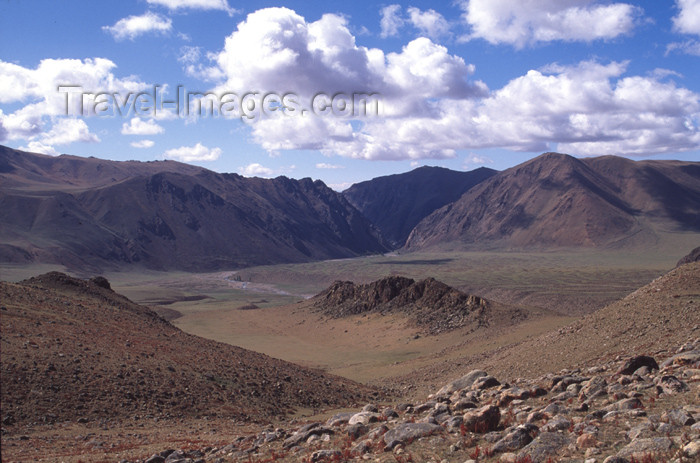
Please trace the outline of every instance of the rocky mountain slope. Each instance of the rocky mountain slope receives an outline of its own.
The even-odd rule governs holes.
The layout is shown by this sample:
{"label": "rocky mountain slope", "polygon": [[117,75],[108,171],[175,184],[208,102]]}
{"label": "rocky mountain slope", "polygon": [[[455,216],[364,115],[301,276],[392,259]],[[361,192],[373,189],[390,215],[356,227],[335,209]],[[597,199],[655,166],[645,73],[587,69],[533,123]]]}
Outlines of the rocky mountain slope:
{"label": "rocky mountain slope", "polygon": [[[349,281],[337,281],[328,288],[311,299],[314,309],[335,318],[372,312],[381,314],[400,313],[409,317],[413,324],[421,328],[428,334],[436,334],[469,325],[476,327],[488,325],[491,313],[491,303],[477,296],[466,294],[432,278],[419,281],[404,277],[394,276],[385,278],[366,284],[355,284]],[[517,311],[518,316],[525,317],[524,313]]]}
{"label": "rocky mountain slope", "polygon": [[699,386],[700,340],[680,346],[678,354],[662,358],[640,355],[583,369],[565,370],[529,380],[503,381],[480,370],[474,370],[450,382],[421,402],[379,406],[371,402],[360,409],[336,414],[327,419],[242,437],[226,445],[190,450],[165,449],[144,459],[147,463],[276,461],[329,462],[371,461],[380,462],[451,462],[546,463],[550,462],[631,463],[691,462],[700,460],[700,421]]}
{"label": "rocky mountain slope", "polygon": [[291,413],[300,407],[346,406],[368,397],[372,390],[358,384],[229,345],[207,340],[182,332],[147,308],[136,304],[112,291],[105,279],[85,281],[54,272],[16,284],[0,283],[2,348],[1,352],[2,384],[1,396],[3,428],[38,423],[87,422],[116,423],[142,419],[164,419],[189,418],[205,415],[247,421],[265,421]]}
{"label": "rocky mountain slope", "polygon": [[700,163],[672,161],[633,161],[612,156],[582,159],[556,153],[548,153],[495,175],[471,189],[458,200],[434,212],[416,226],[407,240],[405,249],[416,250],[450,242],[459,242],[475,248],[516,247],[535,247],[540,248],[573,246],[583,247],[618,246],[640,247],[658,244],[663,232],[687,232],[700,234]]}
{"label": "rocky mountain slope", "polygon": [[0,261],[58,263],[74,269],[98,270],[136,264],[147,268],[199,271],[283,262],[297,262],[354,256],[385,251],[383,242],[369,221],[341,196],[321,182],[308,179],[296,180],[280,177],[273,179],[247,178],[234,174],[218,174],[205,169],[174,162],[118,162],[68,156],[50,157],[0,147]]}
{"label": "rocky mountain slope", "polygon": [[414,227],[424,218],[436,210],[455,201],[467,191],[481,182],[495,175],[497,171],[483,167],[467,172],[454,171],[444,168],[427,166],[418,168],[406,173],[379,177],[355,184],[342,193],[345,197],[380,229],[384,237],[396,247],[401,247]]}

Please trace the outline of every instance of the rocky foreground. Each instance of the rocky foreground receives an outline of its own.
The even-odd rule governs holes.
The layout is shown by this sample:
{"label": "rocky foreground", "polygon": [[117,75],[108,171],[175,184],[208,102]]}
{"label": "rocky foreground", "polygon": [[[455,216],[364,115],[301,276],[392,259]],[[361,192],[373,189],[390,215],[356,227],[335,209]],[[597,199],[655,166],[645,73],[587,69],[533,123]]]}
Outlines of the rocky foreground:
{"label": "rocky foreground", "polygon": [[641,355],[583,369],[565,370],[530,380],[520,379],[506,384],[478,369],[446,385],[421,403],[403,403],[390,406],[365,405],[362,409],[337,414],[324,421],[293,423],[290,427],[266,428],[255,434],[242,436],[225,446],[183,450],[168,449],[137,462],[156,463],[260,462],[281,461],[328,462],[368,460],[378,462],[584,462],[588,463],[675,462],[700,461],[700,339],[682,345],[675,353],[659,353],[654,356]]}

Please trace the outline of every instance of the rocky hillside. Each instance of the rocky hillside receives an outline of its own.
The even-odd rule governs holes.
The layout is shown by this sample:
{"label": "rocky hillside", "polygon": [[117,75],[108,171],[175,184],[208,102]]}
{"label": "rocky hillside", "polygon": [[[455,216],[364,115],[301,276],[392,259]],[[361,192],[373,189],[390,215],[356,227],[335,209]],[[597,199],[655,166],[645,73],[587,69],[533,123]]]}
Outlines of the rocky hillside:
{"label": "rocky hillside", "polygon": [[700,163],[672,161],[633,161],[612,156],[582,159],[556,153],[547,153],[493,176],[466,192],[459,200],[436,211],[416,225],[406,243],[406,249],[417,250],[447,243],[461,243],[473,248],[526,247],[546,248],[555,247],[602,247],[607,246],[644,247],[656,245],[664,238],[662,233],[694,233],[700,235]]}
{"label": "rocky hillside", "polygon": [[680,346],[677,354],[658,357],[639,355],[589,367],[560,371],[528,380],[505,381],[480,370],[474,370],[450,382],[422,401],[380,406],[370,402],[362,408],[336,414],[325,420],[260,431],[219,446],[179,450],[170,448],[151,455],[143,455],[139,461],[149,463],[202,462],[344,462],[369,460],[377,462],[488,462],[509,463],[586,462],[590,463],[687,462],[700,460],[700,339]]}
{"label": "rocky hillside", "polygon": [[54,272],[16,284],[0,283],[2,348],[1,353],[2,384],[1,401],[3,430],[30,423],[93,422],[116,422],[144,419],[176,419],[206,415],[256,421],[265,421],[294,412],[299,407],[346,406],[364,399],[373,391],[350,381],[327,375],[246,350],[186,334],[159,317],[148,308],[140,306],[113,292],[104,278],[87,282]]}
{"label": "rocky hillside", "polygon": [[[436,334],[469,325],[476,327],[488,325],[491,318],[491,303],[480,297],[464,293],[432,278],[419,281],[404,277],[395,276],[385,278],[366,284],[357,284],[347,281],[337,281],[324,291],[315,296],[311,301],[315,309],[335,318],[371,312],[383,314],[396,313],[408,316],[412,323],[422,328],[429,334]],[[523,312],[515,310],[512,316],[525,317]]]}
{"label": "rocky hillside", "polygon": [[497,171],[483,167],[467,172],[454,171],[445,168],[425,166],[406,173],[379,177],[353,185],[342,194],[379,228],[385,238],[395,247],[403,246],[412,229],[424,218],[436,210],[455,201],[471,188],[496,174]]}
{"label": "rocky hillside", "polygon": [[82,271],[96,271],[136,265],[152,269],[200,271],[284,262],[298,262],[363,255],[386,250],[378,230],[341,195],[320,182],[309,179],[293,180],[282,176],[274,179],[247,178],[234,174],[222,174],[174,162],[117,162],[71,156],[50,157],[0,147],[0,261],[54,263]]}

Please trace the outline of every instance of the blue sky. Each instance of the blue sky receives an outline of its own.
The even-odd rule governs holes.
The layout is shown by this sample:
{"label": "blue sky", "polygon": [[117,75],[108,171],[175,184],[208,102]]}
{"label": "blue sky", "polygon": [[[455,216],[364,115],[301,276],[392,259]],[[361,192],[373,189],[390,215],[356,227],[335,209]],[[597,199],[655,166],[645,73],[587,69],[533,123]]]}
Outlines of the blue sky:
{"label": "blue sky", "polygon": [[[278,175],[319,178],[337,189],[377,176],[408,171],[419,165],[439,165],[462,171],[482,166],[504,169],[549,150],[583,156],[614,154],[637,159],[671,159],[700,160],[700,0],[649,1],[555,0],[467,0],[443,3],[415,1],[405,3],[268,1],[200,0],[71,1],[0,0],[0,144],[48,154],[65,153],[119,160],[175,159],[220,171],[269,177]],[[151,95],[157,85],[156,108],[179,92],[211,92],[209,98],[220,112],[199,116],[173,103],[153,112],[145,96],[141,106],[131,105],[139,91]],[[374,99],[367,115],[352,99],[372,94]],[[123,101],[121,115],[114,102]]]}

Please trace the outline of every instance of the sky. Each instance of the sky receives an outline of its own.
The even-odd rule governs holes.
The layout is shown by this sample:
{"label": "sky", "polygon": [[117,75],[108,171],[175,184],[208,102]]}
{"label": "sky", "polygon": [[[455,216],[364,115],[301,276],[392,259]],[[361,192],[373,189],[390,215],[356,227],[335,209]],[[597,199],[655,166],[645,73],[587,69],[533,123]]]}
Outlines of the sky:
{"label": "sky", "polygon": [[0,145],[57,156],[63,153],[109,159],[150,161],[170,159],[248,176],[320,179],[337,190],[374,177],[404,172],[427,164],[468,171],[483,166],[502,170],[551,150],[578,156],[620,155],[635,159],[675,159],[700,161],[700,0],[603,1],[599,0],[478,0],[386,2],[340,1],[136,0],[105,1],[0,0]]}

